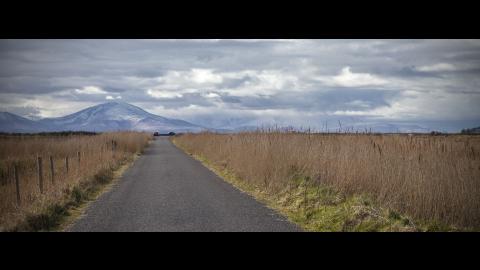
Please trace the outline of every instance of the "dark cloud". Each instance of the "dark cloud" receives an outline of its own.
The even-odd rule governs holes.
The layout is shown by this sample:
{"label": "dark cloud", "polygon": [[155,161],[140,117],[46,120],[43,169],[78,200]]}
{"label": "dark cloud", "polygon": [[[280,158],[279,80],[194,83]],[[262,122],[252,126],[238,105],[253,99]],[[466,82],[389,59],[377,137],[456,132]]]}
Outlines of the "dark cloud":
{"label": "dark cloud", "polygon": [[417,70],[415,66],[408,66],[410,67],[405,67],[398,69],[400,70],[390,72],[389,74],[387,73],[389,75],[400,77],[412,77],[414,80],[414,77],[427,77],[440,78],[442,74],[427,72],[421,72]]}
{"label": "dark cloud", "polygon": [[[326,122],[344,121],[350,123],[404,123],[442,127],[446,130],[453,130],[464,124],[480,123],[480,107],[477,103],[480,90],[480,42],[476,40],[0,40],[0,109],[31,117],[60,115],[113,98],[140,105],[153,112],[216,127],[253,125],[264,122],[277,122],[285,124],[322,127]],[[341,71],[350,66],[349,73]]]}
{"label": "dark cloud", "polygon": [[234,97],[226,95],[227,96],[221,96],[221,100],[226,103],[242,103],[241,98],[237,97]]}

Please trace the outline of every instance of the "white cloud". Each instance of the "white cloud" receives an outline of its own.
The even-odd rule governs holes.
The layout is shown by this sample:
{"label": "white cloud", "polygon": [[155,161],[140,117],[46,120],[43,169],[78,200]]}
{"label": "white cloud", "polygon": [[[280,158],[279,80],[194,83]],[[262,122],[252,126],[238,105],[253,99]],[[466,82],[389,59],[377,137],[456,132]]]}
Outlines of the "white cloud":
{"label": "white cloud", "polygon": [[298,91],[303,89],[303,85],[300,79],[297,75],[279,70],[244,70],[237,72],[232,72],[221,74],[228,79],[234,79],[249,78],[241,84],[235,87],[220,89],[219,90],[227,93],[230,95],[239,97],[244,96],[250,96],[254,97],[259,96],[269,96],[280,92],[289,91]]}
{"label": "white cloud", "polygon": [[199,84],[215,84],[222,83],[223,79],[221,75],[216,74],[210,69],[192,69],[189,75],[190,79]]}
{"label": "white cloud", "polygon": [[177,90],[187,88],[194,88],[201,87],[205,88],[212,87],[223,82],[222,76],[210,69],[195,69],[195,68],[188,71],[184,71],[172,70],[168,71],[165,75],[157,78],[155,82],[164,89],[169,90]]}
{"label": "white cloud", "polygon": [[100,87],[94,86],[86,86],[80,89],[75,89],[75,92],[79,94],[93,95],[96,94],[104,94],[108,93],[106,92],[102,89]]}
{"label": "white cloud", "polygon": [[244,70],[225,72],[215,72],[210,69],[192,69],[188,71],[171,70],[164,75],[148,82],[144,82],[147,95],[157,98],[170,98],[181,97],[186,93],[199,93],[208,98],[220,97],[218,93],[226,93],[233,96],[253,96],[251,97],[273,95],[279,92],[286,91],[297,91],[305,88],[299,75],[293,73],[275,69],[267,70]]}
{"label": "white cloud", "polygon": [[457,70],[457,67],[451,64],[445,63],[437,63],[437,64],[422,66],[414,68],[418,71],[425,72],[436,72],[449,71],[453,71]]}
{"label": "white cloud", "polygon": [[118,96],[114,97],[110,95],[108,95],[107,97],[106,95],[106,100],[123,99],[122,98],[122,96]]}
{"label": "white cloud", "polygon": [[216,98],[220,97],[220,95],[216,93],[211,92],[204,95],[204,96],[208,98]]}
{"label": "white cloud", "polygon": [[350,67],[348,66],[343,68],[339,74],[331,79],[329,83],[336,86],[351,87],[374,86],[383,85],[387,83],[387,81],[376,76],[372,75],[368,73],[354,73],[350,71]]}
{"label": "white cloud", "polygon": [[148,89],[147,92],[147,94],[154,98],[161,99],[168,99],[179,98],[183,97],[183,94],[170,91],[158,90],[152,89]]}

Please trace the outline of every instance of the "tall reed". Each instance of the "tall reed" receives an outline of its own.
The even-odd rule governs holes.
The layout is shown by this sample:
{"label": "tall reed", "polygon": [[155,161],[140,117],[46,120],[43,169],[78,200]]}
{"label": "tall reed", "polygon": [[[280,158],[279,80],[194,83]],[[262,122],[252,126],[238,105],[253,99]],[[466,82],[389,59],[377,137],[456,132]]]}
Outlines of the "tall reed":
{"label": "tall reed", "polygon": [[[110,170],[122,163],[134,153],[139,152],[146,146],[151,135],[146,133],[130,132],[114,132],[95,135],[43,136],[0,136],[0,231],[18,222],[28,213],[35,213],[46,206],[58,201],[74,186],[83,182],[90,180],[103,171]],[[42,163],[44,194],[40,194],[37,157],[42,157]],[[20,206],[17,201],[16,188],[13,169],[16,164],[19,179],[20,197]],[[54,171],[52,180],[50,157],[52,157]]]}
{"label": "tall reed", "polygon": [[227,135],[208,133],[183,135],[176,138],[176,142],[188,151],[203,157],[234,172],[239,178],[271,192],[276,192],[291,185],[294,175],[310,176],[313,183],[332,186],[345,194],[366,193],[383,205],[425,221],[436,220],[455,226],[479,228],[480,224],[480,136],[452,135],[443,135],[439,136],[398,134],[393,135],[355,134],[318,134],[283,132],[266,132],[259,131]]}

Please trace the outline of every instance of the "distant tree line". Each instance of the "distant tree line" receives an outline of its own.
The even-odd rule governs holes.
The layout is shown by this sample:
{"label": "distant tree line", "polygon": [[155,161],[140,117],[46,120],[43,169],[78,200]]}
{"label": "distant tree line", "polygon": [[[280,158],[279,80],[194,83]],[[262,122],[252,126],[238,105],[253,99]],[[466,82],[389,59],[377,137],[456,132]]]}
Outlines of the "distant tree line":
{"label": "distant tree line", "polygon": [[476,133],[480,133],[480,127],[475,127],[477,128],[470,128],[462,129],[461,132],[463,134],[469,134]]}
{"label": "distant tree line", "polygon": [[1,137],[2,136],[62,136],[81,135],[87,135],[91,136],[100,134],[98,132],[78,131],[62,131],[60,132],[49,132],[29,133],[16,133],[0,132]]}

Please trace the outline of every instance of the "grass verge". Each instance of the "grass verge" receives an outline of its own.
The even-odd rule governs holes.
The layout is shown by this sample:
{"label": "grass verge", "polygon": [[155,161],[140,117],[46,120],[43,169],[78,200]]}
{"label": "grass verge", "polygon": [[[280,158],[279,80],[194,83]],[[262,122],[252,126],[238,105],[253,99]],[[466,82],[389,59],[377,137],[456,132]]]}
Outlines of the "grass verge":
{"label": "grass verge", "polygon": [[281,190],[274,191],[267,188],[249,183],[241,179],[225,166],[221,166],[210,161],[203,156],[190,153],[172,139],[173,143],[185,152],[190,155],[223,179],[238,189],[253,196],[254,198],[287,217],[291,222],[295,223],[307,231],[325,232],[340,231],[365,232],[386,232],[390,231],[401,232],[434,231],[456,231],[457,229],[435,221],[418,221],[396,211],[380,206],[366,194],[356,194],[348,196],[337,191],[332,187],[320,185],[311,181],[310,177],[302,175],[292,175],[288,186]]}
{"label": "grass verge", "polygon": [[75,220],[83,214],[89,203],[96,200],[100,195],[109,190],[120,177],[126,169],[130,167],[140,154],[135,154],[122,160],[117,166],[102,170],[91,179],[80,183],[69,188],[66,192],[64,197],[61,201],[48,206],[34,214],[27,214],[25,220],[7,231],[18,232],[27,231],[31,232],[46,231],[63,231],[73,224]]}

